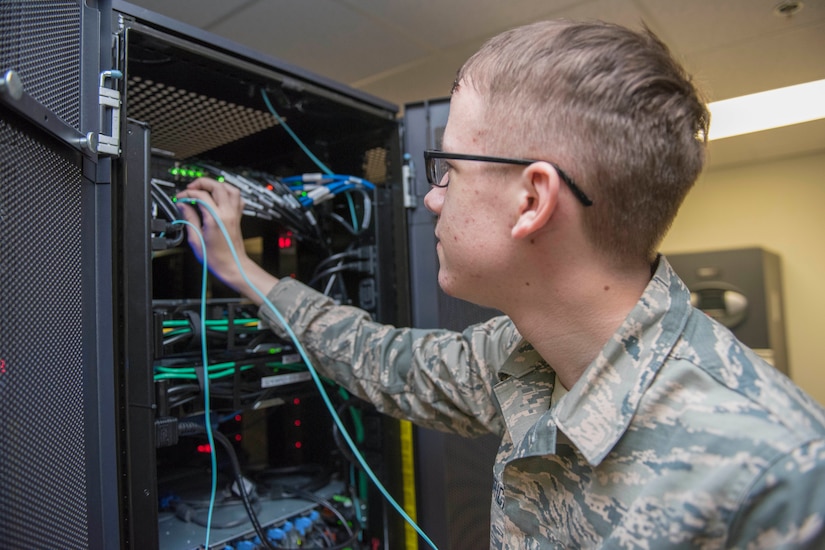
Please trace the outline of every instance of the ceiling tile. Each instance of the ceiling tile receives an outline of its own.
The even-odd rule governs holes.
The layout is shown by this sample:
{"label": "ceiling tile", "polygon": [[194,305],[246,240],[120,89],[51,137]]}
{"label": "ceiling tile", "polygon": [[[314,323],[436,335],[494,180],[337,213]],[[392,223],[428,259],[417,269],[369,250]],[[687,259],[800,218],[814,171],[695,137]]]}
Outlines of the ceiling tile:
{"label": "ceiling tile", "polygon": [[416,2],[404,0],[337,0],[342,4],[371,18],[378,24],[386,26],[431,49],[445,49],[471,41],[475,42],[512,27],[546,17],[550,14],[562,12],[581,4],[590,4],[593,0],[512,0],[505,2],[498,0],[420,0]]}
{"label": "ceiling tile", "polygon": [[371,19],[332,0],[314,0],[310,2],[275,0],[255,3],[212,26],[210,31],[277,58],[330,78],[347,83],[371,74],[382,72],[391,67],[408,62],[417,57],[428,53],[408,38],[377,24]]}
{"label": "ceiling tile", "polygon": [[684,55],[713,50],[760,39],[766,39],[825,21],[825,1],[808,1],[797,15],[789,17],[779,16],[773,12],[779,0],[693,0],[686,2],[651,0],[635,0],[653,18],[662,29],[669,44]]}
{"label": "ceiling tile", "polygon": [[704,89],[710,101],[714,101],[825,78],[825,20],[817,25],[800,27],[779,37],[767,36],[748,40],[697,53],[687,57],[686,64]]}
{"label": "ceiling tile", "polygon": [[199,28],[203,28],[229,14],[235,12],[244,5],[249,3],[249,0],[142,0],[135,1],[131,0],[131,3],[157,13]]}

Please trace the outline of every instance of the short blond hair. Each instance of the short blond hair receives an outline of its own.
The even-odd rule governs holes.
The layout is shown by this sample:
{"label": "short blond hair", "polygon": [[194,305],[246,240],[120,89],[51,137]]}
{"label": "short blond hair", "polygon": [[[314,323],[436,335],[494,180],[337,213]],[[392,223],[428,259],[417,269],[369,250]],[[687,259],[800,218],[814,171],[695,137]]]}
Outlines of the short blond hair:
{"label": "short blond hair", "polygon": [[595,204],[583,214],[588,238],[600,249],[619,259],[652,261],[683,200],[701,172],[704,163],[709,114],[689,76],[665,46],[650,30],[638,32],[610,23],[557,20],[534,23],[504,32],[490,40],[459,69],[453,90],[468,84],[481,95],[490,128],[503,128],[495,142],[498,153],[554,161],[569,173]]}

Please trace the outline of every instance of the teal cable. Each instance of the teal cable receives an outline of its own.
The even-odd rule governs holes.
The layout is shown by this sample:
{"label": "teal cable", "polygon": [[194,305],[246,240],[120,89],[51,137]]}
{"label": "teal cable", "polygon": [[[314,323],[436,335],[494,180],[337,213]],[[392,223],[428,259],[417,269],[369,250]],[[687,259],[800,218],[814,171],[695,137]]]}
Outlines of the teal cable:
{"label": "teal cable", "polygon": [[353,232],[358,233],[357,217],[354,202],[351,196],[351,193],[347,192],[345,196],[347,200],[351,217]]}
{"label": "teal cable", "polygon": [[325,164],[312,153],[309,149],[292,130],[281,116],[277,112],[272,105],[264,88],[261,88],[261,94],[268,109],[284,129],[292,138],[296,143],[307,155],[325,174],[332,175],[333,173]]}
{"label": "teal cable", "polygon": [[[206,531],[204,548],[208,549],[211,527],[216,495],[217,481],[217,470],[216,449],[209,414],[211,408],[209,386],[209,376],[204,374],[204,425],[210,447],[211,463],[211,488],[207,519]],[[207,363],[206,324],[206,301],[208,273],[207,266],[207,254],[204,239],[199,229],[193,224],[184,220],[174,220],[173,224],[184,224],[190,226],[198,236],[201,243],[203,262],[200,314],[201,320],[201,345],[202,363],[206,367]]]}
{"label": "teal cable", "polygon": [[387,501],[433,550],[438,550],[435,544],[389,493],[380,481],[356,446],[333,405],[314,366],[296,335],[281,313],[267,297],[248,279],[226,228],[222,221],[210,205],[198,199],[186,199],[192,204],[200,204],[208,210],[224,236],[234,260],[246,284],[258,295],[277,318],[294,343],[299,353],[304,360],[324,402],[341,433],[360,465]]}

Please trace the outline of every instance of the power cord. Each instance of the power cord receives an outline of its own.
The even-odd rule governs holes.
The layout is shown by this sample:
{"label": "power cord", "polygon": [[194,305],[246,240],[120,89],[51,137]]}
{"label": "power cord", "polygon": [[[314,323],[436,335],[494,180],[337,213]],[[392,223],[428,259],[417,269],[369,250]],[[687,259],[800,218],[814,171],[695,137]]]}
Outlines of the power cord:
{"label": "power cord", "polygon": [[[260,539],[263,546],[268,550],[276,550],[269,542],[268,537],[262,527],[255,511],[251,503],[246,487],[246,481],[243,476],[239,461],[232,445],[228,438],[220,432],[214,432],[213,436],[222,446],[226,451],[229,457],[238,493],[243,503],[244,507],[256,533]],[[205,428],[194,422],[180,422],[178,425],[180,435],[192,435],[205,433],[211,433],[211,430]],[[213,504],[210,501],[210,517]],[[205,548],[209,548],[208,539]]]}

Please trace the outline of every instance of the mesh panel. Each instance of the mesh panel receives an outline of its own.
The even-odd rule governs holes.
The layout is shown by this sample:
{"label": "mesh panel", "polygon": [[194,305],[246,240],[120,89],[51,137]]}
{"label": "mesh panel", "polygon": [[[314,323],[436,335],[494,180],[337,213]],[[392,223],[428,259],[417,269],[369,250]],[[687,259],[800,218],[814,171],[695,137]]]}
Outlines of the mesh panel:
{"label": "mesh panel", "polygon": [[132,76],[129,80],[129,117],[147,122],[152,129],[152,146],[172,153],[178,159],[191,157],[274,126],[278,123],[271,114],[265,112],[150,80]]}
{"label": "mesh panel", "polygon": [[0,430],[0,490],[3,494],[0,521],[0,546],[4,548],[88,548],[89,542],[84,413],[84,373],[83,362],[81,273],[84,268],[81,255],[80,168],[48,147],[0,118],[0,282],[0,409],[4,413]]}
{"label": "mesh panel", "polygon": [[378,147],[366,151],[364,155],[364,178],[377,185],[384,184],[387,182],[387,149],[382,147]]}
{"label": "mesh panel", "polygon": [[0,71],[15,70],[20,77],[25,91],[75,129],[80,130],[80,27],[81,9],[77,0],[50,1],[36,0],[1,0],[0,5]]}

